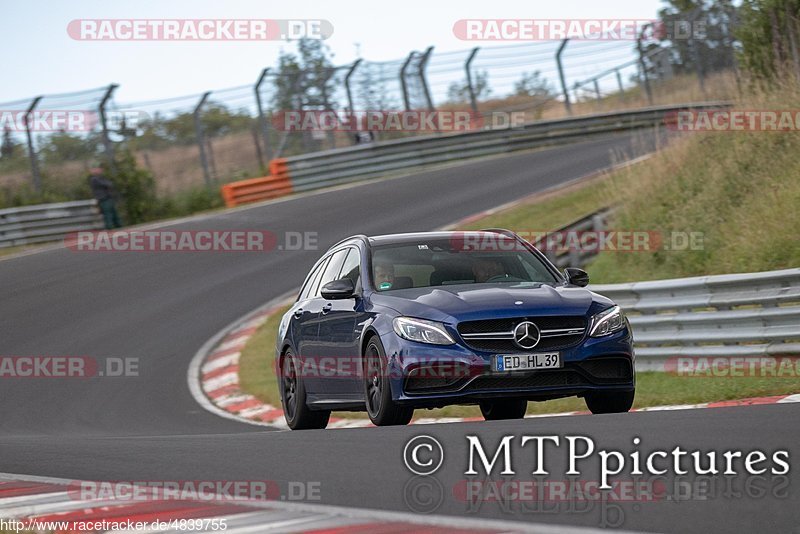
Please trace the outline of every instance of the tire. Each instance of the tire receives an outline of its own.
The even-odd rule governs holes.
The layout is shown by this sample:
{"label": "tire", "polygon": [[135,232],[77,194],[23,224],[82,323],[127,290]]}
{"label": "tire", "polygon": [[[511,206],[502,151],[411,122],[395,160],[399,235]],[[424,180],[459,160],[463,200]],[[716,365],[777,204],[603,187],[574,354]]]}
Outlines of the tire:
{"label": "tire", "polygon": [[384,349],[377,336],[373,336],[368,342],[363,356],[364,366],[364,380],[366,409],[371,422],[377,426],[407,425],[413,416],[413,408],[404,407],[397,404],[392,400],[390,383],[387,371],[387,360]]}
{"label": "tire", "polygon": [[480,402],[480,409],[483,416],[486,421],[520,419],[524,418],[527,408],[527,401],[524,399],[501,399],[503,400],[485,401]]}
{"label": "tire", "polygon": [[630,411],[635,397],[635,390],[623,392],[596,392],[590,393],[585,396],[585,403],[592,414],[624,413]]}
{"label": "tire", "polygon": [[297,360],[290,348],[284,355],[282,362],[282,371],[279,382],[281,395],[281,402],[287,424],[292,430],[323,429],[328,425],[331,411],[313,411],[306,405],[306,394],[302,379],[297,373]]}

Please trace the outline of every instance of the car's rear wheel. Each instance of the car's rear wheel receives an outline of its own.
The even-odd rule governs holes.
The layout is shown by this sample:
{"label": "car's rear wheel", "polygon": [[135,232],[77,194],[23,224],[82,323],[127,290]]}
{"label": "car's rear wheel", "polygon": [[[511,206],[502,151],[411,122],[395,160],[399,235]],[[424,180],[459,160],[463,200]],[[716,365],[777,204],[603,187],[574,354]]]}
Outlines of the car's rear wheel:
{"label": "car's rear wheel", "polygon": [[300,364],[290,348],[284,354],[282,366],[282,374],[280,378],[281,392],[281,400],[285,419],[288,425],[292,430],[313,429],[323,429],[327,426],[331,411],[313,411],[306,405],[306,394],[301,374],[297,372]]}
{"label": "car's rear wheel", "polygon": [[500,400],[484,401],[480,402],[480,409],[484,419],[488,421],[499,420],[521,419],[525,415],[527,408],[527,401],[524,399],[498,399]]}
{"label": "car's rear wheel", "polygon": [[632,407],[635,395],[635,390],[624,392],[596,392],[588,393],[585,397],[585,401],[588,408],[593,414],[598,414],[621,413],[628,412]]}
{"label": "car's rear wheel", "polygon": [[413,408],[403,407],[393,401],[387,369],[388,364],[384,349],[377,336],[373,336],[368,342],[364,356],[364,373],[366,406],[369,418],[375,426],[407,425],[413,416]]}

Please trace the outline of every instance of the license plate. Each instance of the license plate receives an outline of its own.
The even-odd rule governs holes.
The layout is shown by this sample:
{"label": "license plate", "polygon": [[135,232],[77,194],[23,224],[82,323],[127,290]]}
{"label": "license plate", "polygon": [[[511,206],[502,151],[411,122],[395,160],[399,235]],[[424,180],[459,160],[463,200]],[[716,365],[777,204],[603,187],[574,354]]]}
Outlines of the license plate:
{"label": "license plate", "polygon": [[521,371],[530,370],[549,369],[562,368],[560,353],[555,353],[522,354],[516,355],[497,355],[494,359],[494,371],[501,372]]}

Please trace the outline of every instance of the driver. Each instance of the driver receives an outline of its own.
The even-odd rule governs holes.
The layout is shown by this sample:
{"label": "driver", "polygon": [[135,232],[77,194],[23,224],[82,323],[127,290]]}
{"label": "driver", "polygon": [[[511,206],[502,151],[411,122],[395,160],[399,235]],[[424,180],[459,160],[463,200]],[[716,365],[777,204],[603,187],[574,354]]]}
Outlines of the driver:
{"label": "driver", "polygon": [[381,288],[381,284],[387,283],[393,285],[395,280],[395,276],[394,265],[387,263],[377,263],[374,268],[375,287]]}
{"label": "driver", "polygon": [[495,277],[507,275],[506,274],[500,262],[494,259],[488,258],[477,258],[472,265],[472,271],[475,277],[476,283],[484,283]]}

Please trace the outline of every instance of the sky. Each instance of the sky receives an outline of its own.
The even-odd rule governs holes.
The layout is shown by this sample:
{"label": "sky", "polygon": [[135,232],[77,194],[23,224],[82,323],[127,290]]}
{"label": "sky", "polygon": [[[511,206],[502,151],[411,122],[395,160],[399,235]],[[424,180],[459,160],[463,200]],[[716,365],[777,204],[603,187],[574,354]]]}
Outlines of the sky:
{"label": "sky", "polygon": [[0,86],[0,102],[22,100],[41,94],[77,91],[119,83],[115,99],[124,102],[140,101],[201,93],[206,90],[254,83],[262,68],[274,66],[280,50],[293,50],[294,45],[283,41],[238,42],[228,41],[204,42],[114,42],[73,40],[67,33],[67,24],[74,19],[236,18],[241,19],[325,19],[332,23],[334,30],[327,43],[333,53],[335,64],[351,63],[358,56],[375,61],[393,60],[405,56],[411,50],[435,46],[435,52],[470,49],[477,44],[495,45],[457,40],[453,33],[454,21],[465,18],[584,19],[655,19],[661,0],[557,0],[441,0],[365,1],[177,0],[75,0],[71,1],[17,0],[0,0],[3,28],[0,39],[5,75]]}

